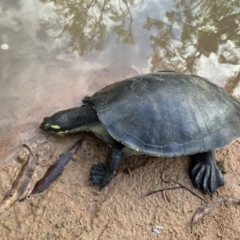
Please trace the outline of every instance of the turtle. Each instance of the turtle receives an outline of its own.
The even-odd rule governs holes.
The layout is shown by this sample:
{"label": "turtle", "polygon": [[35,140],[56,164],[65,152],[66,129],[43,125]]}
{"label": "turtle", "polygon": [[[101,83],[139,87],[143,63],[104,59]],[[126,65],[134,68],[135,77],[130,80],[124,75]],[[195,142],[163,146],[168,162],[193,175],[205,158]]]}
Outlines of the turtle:
{"label": "turtle", "polygon": [[45,117],[40,128],[46,131],[61,134],[67,134],[79,132],[91,132],[111,147],[105,163],[93,164],[90,173],[90,181],[97,185],[102,189],[112,180],[122,160],[133,155],[145,154],[157,157],[169,157],[191,155],[191,166],[189,176],[195,187],[206,193],[214,193],[217,189],[225,184],[223,175],[217,167],[214,150],[232,142],[240,136],[240,103],[226,91],[222,88],[197,75],[184,74],[172,71],[160,71],[158,72],[145,74],[129,78],[109,85],[98,91],[92,95],[84,98],[81,106],[60,111],[49,117]]}

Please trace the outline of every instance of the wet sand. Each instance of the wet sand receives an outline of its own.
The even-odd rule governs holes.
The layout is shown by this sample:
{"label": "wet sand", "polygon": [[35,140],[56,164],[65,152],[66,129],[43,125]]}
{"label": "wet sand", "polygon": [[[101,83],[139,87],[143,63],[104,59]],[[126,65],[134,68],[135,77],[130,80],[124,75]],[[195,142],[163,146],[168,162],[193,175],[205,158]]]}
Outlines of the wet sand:
{"label": "wet sand", "polygon": [[[213,196],[205,195],[193,187],[188,175],[190,161],[189,157],[163,158],[156,158],[144,155],[132,157],[122,162],[116,176],[109,185],[101,191],[89,182],[89,174],[92,164],[105,161],[109,148],[99,140],[92,136],[88,136],[60,177],[50,188],[41,194],[32,195],[24,201],[15,203],[7,212],[0,216],[0,227],[1,239],[99,239],[239,239],[240,233],[239,229],[240,207],[228,204],[221,204],[202,220],[196,223],[191,232],[191,220],[195,211],[204,204],[220,196],[230,196],[238,198],[240,194],[240,164],[239,159],[240,141],[236,141],[230,145],[217,150],[216,158],[224,163],[228,172],[224,176],[226,180],[226,185],[218,190]],[[60,138],[48,137],[47,140],[32,146],[37,159],[37,168],[32,179],[35,181],[42,176],[48,167],[57,159],[58,155],[73,144],[77,139],[81,138],[81,134]],[[0,174],[1,181],[1,199],[10,187],[16,173],[21,165],[15,161],[16,155],[12,155],[12,163],[5,165]],[[205,200],[200,199],[185,189],[166,190],[146,196],[150,192],[157,190],[178,187],[177,181]],[[164,229],[157,233],[153,231],[158,225]],[[163,183],[162,178],[170,183]]]}

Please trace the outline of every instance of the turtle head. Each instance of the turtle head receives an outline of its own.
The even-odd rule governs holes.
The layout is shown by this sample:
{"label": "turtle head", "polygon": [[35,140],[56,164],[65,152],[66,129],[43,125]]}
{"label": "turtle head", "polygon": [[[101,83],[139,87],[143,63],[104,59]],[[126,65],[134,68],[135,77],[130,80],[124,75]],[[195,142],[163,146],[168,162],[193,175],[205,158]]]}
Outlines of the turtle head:
{"label": "turtle head", "polygon": [[92,118],[97,116],[94,110],[88,106],[86,105],[82,105],[81,107],[73,108],[65,110],[60,111],[56,113],[49,117],[45,117],[43,120],[42,125],[41,123],[40,128],[47,132],[56,133],[60,135],[63,135],[82,131],[87,130],[86,127],[89,124],[87,123],[93,121]]}

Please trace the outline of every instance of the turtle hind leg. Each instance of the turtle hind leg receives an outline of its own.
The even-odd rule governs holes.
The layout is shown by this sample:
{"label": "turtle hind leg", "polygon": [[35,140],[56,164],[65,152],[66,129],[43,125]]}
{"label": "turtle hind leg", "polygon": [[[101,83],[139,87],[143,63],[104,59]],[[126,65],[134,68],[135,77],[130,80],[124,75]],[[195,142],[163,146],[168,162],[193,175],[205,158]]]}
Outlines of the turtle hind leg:
{"label": "turtle hind leg", "polygon": [[121,154],[122,148],[119,148],[113,147],[110,152],[107,158],[106,164],[100,163],[96,165],[96,164],[93,165],[90,174],[90,181],[100,187],[100,189],[104,188],[112,179],[116,173],[118,167],[121,161]]}
{"label": "turtle hind leg", "polygon": [[216,190],[216,189],[224,185],[225,183],[223,176],[219,169],[217,167],[213,151],[209,151],[209,152],[198,153],[194,155],[192,155],[192,166],[190,174],[190,179],[192,180],[195,187],[200,189],[205,193],[209,192],[213,194]]}

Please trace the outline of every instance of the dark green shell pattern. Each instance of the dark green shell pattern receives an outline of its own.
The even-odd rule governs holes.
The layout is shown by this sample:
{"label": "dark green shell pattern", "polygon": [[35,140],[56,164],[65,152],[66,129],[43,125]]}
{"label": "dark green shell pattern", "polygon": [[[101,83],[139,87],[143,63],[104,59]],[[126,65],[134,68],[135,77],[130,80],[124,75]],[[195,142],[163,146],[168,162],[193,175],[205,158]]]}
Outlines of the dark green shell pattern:
{"label": "dark green shell pattern", "polygon": [[113,138],[127,146],[140,152],[155,156],[176,156],[193,154],[208,151],[225,145],[233,141],[240,136],[240,103],[223,89],[198,76],[181,74],[174,72],[157,72],[127,79],[108,86],[97,92],[92,96],[91,100],[98,115],[100,120]]}

